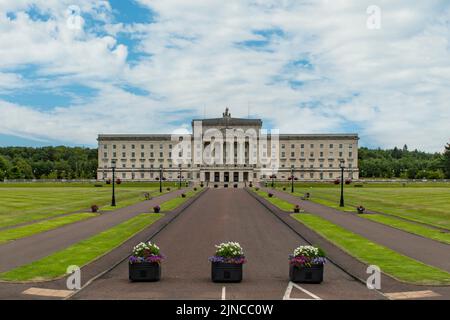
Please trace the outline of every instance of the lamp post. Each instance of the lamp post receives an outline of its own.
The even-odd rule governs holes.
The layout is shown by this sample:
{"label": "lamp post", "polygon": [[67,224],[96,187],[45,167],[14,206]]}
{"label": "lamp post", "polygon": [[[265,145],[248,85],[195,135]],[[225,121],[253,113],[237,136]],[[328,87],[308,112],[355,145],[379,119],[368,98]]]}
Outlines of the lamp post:
{"label": "lamp post", "polygon": [[115,177],[116,161],[114,160],[111,161],[112,175],[112,197],[111,206],[116,206],[115,193]]}
{"label": "lamp post", "polygon": [[179,189],[181,189],[182,177],[182,170],[180,166],[179,168]]}
{"label": "lamp post", "polygon": [[159,170],[160,172],[159,180],[160,184],[160,193],[162,193],[162,183],[163,173],[163,169],[161,166]]}
{"label": "lamp post", "polygon": [[276,177],[273,173],[270,178],[272,179],[271,186],[273,190],[274,187],[274,181]]}
{"label": "lamp post", "polygon": [[344,193],[343,195],[344,189],[344,174],[345,162],[342,158],[340,161],[341,177],[341,190],[340,203],[340,207],[344,207]]}
{"label": "lamp post", "polygon": [[291,178],[290,176],[291,180],[291,193],[294,193],[294,169],[295,168],[291,167]]}

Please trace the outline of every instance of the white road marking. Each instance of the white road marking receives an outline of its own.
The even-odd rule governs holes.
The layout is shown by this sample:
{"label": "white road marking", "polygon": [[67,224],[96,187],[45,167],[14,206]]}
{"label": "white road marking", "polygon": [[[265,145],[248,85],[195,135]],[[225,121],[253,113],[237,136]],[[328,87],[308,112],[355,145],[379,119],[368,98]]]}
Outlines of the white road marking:
{"label": "white road marking", "polygon": [[[283,297],[283,300],[322,300],[321,298],[307,290],[296,284],[290,281],[286,289],[285,293]],[[292,298],[290,297],[292,290],[294,287],[300,290],[310,296],[312,299]]]}
{"label": "white road marking", "polygon": [[440,296],[440,294],[430,290],[426,290],[422,291],[413,291],[405,292],[385,293],[385,294],[388,298],[392,300],[413,299],[436,297]]}
{"label": "white road marking", "polygon": [[226,300],[226,287],[224,286],[223,285],[222,290],[221,300]]}
{"label": "white road marking", "polygon": [[32,287],[22,292],[22,294],[33,295],[48,297],[53,297],[64,298],[68,296],[73,293],[73,291],[67,290],[55,290],[53,289],[41,288]]}

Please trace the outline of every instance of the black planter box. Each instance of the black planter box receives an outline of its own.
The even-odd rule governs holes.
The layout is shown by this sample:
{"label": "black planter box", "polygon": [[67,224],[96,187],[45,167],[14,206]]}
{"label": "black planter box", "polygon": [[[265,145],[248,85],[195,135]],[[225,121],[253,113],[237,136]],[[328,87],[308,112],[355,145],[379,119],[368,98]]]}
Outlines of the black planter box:
{"label": "black planter box", "polygon": [[213,282],[241,282],[242,280],[243,268],[242,264],[227,263],[217,262],[212,262],[211,277]]}
{"label": "black planter box", "polygon": [[137,263],[129,264],[129,280],[134,282],[153,281],[159,281],[161,277],[161,269],[160,264],[155,262],[154,263],[146,262],[141,263]]}
{"label": "black planter box", "polygon": [[298,283],[315,283],[317,284],[323,282],[323,265],[320,265],[308,267],[298,267],[290,264],[290,268],[289,275],[290,281]]}

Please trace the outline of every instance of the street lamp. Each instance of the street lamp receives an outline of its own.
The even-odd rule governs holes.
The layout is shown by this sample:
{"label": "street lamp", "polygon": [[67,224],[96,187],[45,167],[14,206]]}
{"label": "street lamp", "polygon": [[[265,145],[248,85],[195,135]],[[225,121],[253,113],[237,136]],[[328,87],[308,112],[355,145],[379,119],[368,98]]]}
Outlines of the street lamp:
{"label": "street lamp", "polygon": [[291,167],[291,178],[290,176],[291,180],[291,193],[294,193],[294,169],[295,168]]}
{"label": "street lamp", "polygon": [[269,177],[272,179],[271,186],[273,190],[274,187],[274,180],[276,177],[277,176],[273,174]]}
{"label": "street lamp", "polygon": [[111,162],[112,174],[112,197],[111,206],[116,206],[115,195],[115,174],[116,164],[116,160],[112,160]]}
{"label": "street lamp", "polygon": [[344,207],[344,196],[343,192],[344,186],[344,176],[345,162],[342,158],[340,161],[341,177],[341,190],[340,203],[340,207]]}
{"label": "street lamp", "polygon": [[160,171],[159,183],[160,181],[160,193],[162,193],[162,187],[163,173],[163,169],[161,166],[159,171]]}
{"label": "street lamp", "polygon": [[179,168],[179,189],[181,189],[182,177],[182,170],[180,166]]}

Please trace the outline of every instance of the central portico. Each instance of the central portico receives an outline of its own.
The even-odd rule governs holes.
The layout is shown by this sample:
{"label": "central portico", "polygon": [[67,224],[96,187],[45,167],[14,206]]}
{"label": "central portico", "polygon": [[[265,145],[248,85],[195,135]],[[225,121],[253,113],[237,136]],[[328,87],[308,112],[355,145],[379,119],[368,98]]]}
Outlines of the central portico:
{"label": "central portico", "polygon": [[[242,147],[238,141],[236,131],[244,134],[247,132],[253,132],[258,135],[262,127],[262,121],[259,119],[253,119],[233,118],[227,107],[221,118],[199,119],[192,120],[192,128],[195,133],[195,125],[201,125],[202,131],[202,151],[216,160],[213,164],[202,164],[198,169],[200,180],[209,183],[221,184],[234,183],[243,183],[250,182],[258,178],[258,172],[256,163],[251,163],[250,158],[250,144],[249,137],[243,137]],[[214,132],[219,132],[222,138],[220,141],[221,146],[218,145]],[[226,137],[231,131],[233,142],[227,141]],[[213,145],[212,154],[209,155],[207,149]],[[241,155],[242,157],[241,161],[238,160]],[[222,161],[216,161],[221,158]]]}

